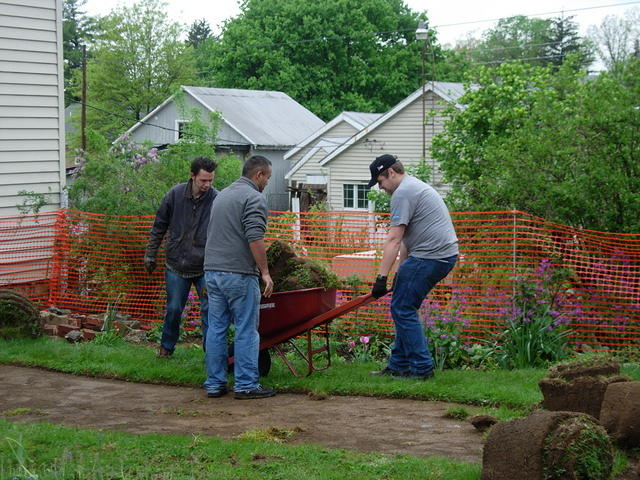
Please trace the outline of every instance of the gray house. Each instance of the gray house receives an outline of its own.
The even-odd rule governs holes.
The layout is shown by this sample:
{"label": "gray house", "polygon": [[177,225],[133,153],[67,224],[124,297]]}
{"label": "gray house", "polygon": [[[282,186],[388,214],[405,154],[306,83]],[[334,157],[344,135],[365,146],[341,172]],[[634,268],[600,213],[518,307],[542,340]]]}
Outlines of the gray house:
{"label": "gray house", "polygon": [[[169,98],[126,132],[134,142],[150,141],[156,146],[161,147],[178,141],[185,125],[189,120],[189,112],[195,108],[204,112],[219,112],[222,121],[218,133],[217,149],[220,153],[232,152],[244,160],[253,155],[262,155],[273,162],[273,175],[265,192],[271,210],[288,210],[289,204],[285,175],[291,166],[290,161],[284,158],[284,154],[325,124],[322,120],[284,93],[275,91],[262,91],[182,86],[182,93],[179,100],[173,96]],[[202,114],[202,119],[206,120],[207,116]]]}
{"label": "gray house", "polygon": [[0,0],[0,216],[18,213],[16,206],[22,204],[25,198],[19,195],[20,190],[44,195],[47,204],[40,211],[53,211],[65,204],[62,194],[65,183],[65,170],[62,35],[62,0]]}
{"label": "gray house", "polygon": [[424,90],[418,89],[384,114],[363,119],[364,125],[356,131],[352,130],[355,124],[346,122],[343,114],[327,124],[334,126],[311,137],[319,140],[309,149],[293,149],[284,156],[292,160],[293,167],[284,177],[291,183],[306,185],[310,184],[315,188],[324,187],[327,201],[331,211],[367,211],[370,207],[366,196],[369,190],[367,186],[370,176],[368,166],[375,157],[385,153],[397,155],[406,167],[417,164],[422,157],[423,147],[426,153],[425,160],[432,169],[433,175],[432,186],[445,196],[449,187],[442,182],[442,174],[436,161],[429,156],[433,137],[443,131],[443,125],[447,118],[442,111],[450,105],[461,107],[457,102],[464,92],[463,84],[444,82],[427,82]]}

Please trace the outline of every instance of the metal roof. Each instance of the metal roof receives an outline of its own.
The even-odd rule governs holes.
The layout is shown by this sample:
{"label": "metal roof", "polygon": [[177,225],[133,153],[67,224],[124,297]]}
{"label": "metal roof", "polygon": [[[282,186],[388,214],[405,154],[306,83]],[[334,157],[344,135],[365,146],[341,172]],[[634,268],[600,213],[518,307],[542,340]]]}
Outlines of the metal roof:
{"label": "metal roof", "polygon": [[182,88],[210,110],[220,112],[224,121],[244,137],[253,145],[260,146],[275,146],[290,147],[295,145],[323,126],[325,122],[283,92],[214,88],[184,86]]}
{"label": "metal roof", "polygon": [[344,111],[325,124],[311,135],[301,141],[284,155],[285,159],[289,158],[296,154],[303,149],[308,148],[314,142],[315,142],[334,127],[342,122],[346,122],[358,131],[371,123],[381,116],[383,114],[374,113],[354,112]]}
{"label": "metal roof", "polygon": [[384,114],[378,113],[370,113],[358,112],[346,111],[342,112],[344,116],[350,118],[362,128],[363,128],[371,123],[376,120]]}

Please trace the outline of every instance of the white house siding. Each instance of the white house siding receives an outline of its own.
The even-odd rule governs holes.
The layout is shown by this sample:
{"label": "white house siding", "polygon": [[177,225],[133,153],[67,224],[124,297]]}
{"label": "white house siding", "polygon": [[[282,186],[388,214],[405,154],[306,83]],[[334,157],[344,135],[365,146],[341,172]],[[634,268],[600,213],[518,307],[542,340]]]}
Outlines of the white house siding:
{"label": "white house siding", "polygon": [[[299,160],[310,153],[311,149],[315,149],[315,153],[291,176],[290,181],[294,181],[306,183],[306,174],[316,175],[325,172],[325,176],[329,176],[326,172],[328,169],[319,165],[319,162],[323,160],[327,155],[327,150],[320,148],[316,150],[316,146],[320,138],[311,142],[295,155],[291,159],[291,163],[292,167],[296,165]],[[323,134],[321,138],[332,138],[330,137],[343,138],[350,137],[356,134],[357,130],[350,124],[343,121]],[[336,149],[339,145],[335,145]]]}
{"label": "white house siding", "polygon": [[65,179],[62,35],[62,0],[0,0],[0,216],[18,213],[16,206],[22,204],[25,198],[17,194],[21,190],[45,194],[47,203],[41,211],[51,211],[60,208]]}
{"label": "white house siding", "polygon": [[[422,100],[418,98],[384,123],[325,165],[330,168],[330,183],[328,187],[328,201],[332,211],[343,211],[343,184],[369,183],[370,175],[368,167],[375,157],[384,153],[390,153],[398,156],[405,166],[416,165],[422,156]],[[427,162],[433,166],[433,161],[430,157],[431,139],[433,135],[442,132],[442,128],[445,118],[440,115],[435,115],[435,126],[428,122],[426,128],[426,144]],[[425,107],[427,111],[434,109],[440,111],[447,107],[437,98],[431,92],[427,92]],[[434,164],[436,172],[434,187],[442,193],[446,195],[446,186],[440,183],[442,175]]]}

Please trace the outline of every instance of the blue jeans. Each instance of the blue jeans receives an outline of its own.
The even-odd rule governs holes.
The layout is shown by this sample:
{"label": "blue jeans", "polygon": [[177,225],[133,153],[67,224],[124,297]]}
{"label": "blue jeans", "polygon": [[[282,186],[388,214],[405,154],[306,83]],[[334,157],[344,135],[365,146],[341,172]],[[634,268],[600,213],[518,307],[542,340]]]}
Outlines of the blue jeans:
{"label": "blue jeans", "polygon": [[234,355],[234,392],[256,389],[259,385],[258,359],[260,338],[258,333],[260,294],[258,277],[254,275],[215,271],[205,271],[205,277],[209,298],[209,329],[206,341],[206,352],[205,359],[207,371],[207,379],[204,383],[204,389],[211,393],[227,386],[228,358],[227,333],[230,323],[235,322]]}
{"label": "blue jeans", "polygon": [[161,346],[167,350],[173,352],[179,337],[181,318],[183,312],[186,304],[191,286],[195,285],[200,301],[200,306],[203,338],[205,340],[208,326],[208,299],[203,275],[202,276],[191,278],[184,278],[177,274],[166,268],[165,271],[165,280],[167,299],[166,310],[161,341]]}
{"label": "blue jeans", "polygon": [[418,312],[423,300],[433,287],[451,271],[457,260],[457,256],[437,260],[408,257],[400,266],[397,273],[397,278],[391,300],[391,315],[394,321],[396,333],[391,355],[388,364],[389,368],[395,371],[416,374],[425,374],[434,368],[433,361],[426,342],[425,336]]}

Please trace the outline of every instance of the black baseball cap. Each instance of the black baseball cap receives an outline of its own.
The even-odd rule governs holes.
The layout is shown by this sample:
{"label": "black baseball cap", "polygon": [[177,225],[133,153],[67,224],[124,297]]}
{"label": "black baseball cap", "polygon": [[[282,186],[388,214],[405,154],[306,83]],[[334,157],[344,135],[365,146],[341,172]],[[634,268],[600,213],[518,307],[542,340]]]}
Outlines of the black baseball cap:
{"label": "black baseball cap", "polygon": [[378,176],[384,171],[397,162],[397,157],[389,154],[385,154],[377,157],[370,165],[371,179],[367,187],[371,187],[377,183]]}

